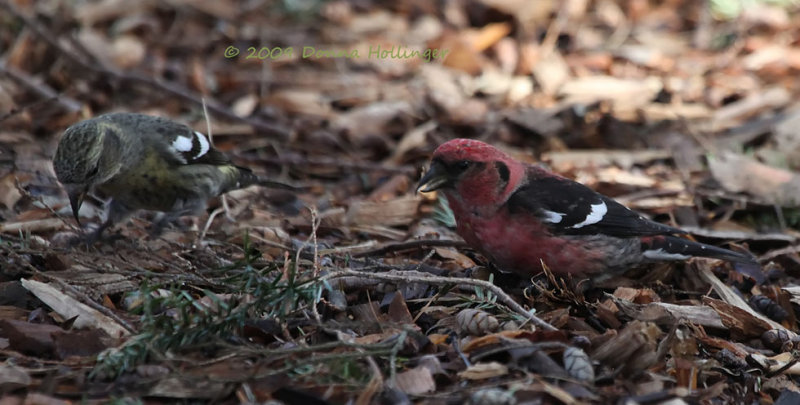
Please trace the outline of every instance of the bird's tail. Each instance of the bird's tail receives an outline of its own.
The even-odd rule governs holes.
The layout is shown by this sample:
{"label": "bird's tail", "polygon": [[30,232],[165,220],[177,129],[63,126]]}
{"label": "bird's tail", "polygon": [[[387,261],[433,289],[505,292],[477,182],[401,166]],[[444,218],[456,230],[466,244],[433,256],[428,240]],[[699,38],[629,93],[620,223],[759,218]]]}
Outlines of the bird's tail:
{"label": "bird's tail", "polygon": [[711,258],[724,260],[732,262],[750,264],[757,264],[754,257],[745,253],[736,252],[726,249],[673,236],[655,236],[642,238],[642,252],[645,257],[652,260],[682,260],[694,256]]}

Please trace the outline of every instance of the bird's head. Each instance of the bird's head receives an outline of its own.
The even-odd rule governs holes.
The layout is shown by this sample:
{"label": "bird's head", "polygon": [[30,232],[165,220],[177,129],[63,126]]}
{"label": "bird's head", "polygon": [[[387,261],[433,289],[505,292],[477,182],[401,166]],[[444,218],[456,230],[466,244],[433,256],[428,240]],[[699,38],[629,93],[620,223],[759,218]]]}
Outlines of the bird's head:
{"label": "bird's head", "polygon": [[466,139],[454,139],[439,146],[433,155],[430,167],[418,184],[417,191],[428,192],[441,189],[448,196],[457,195],[464,199],[470,198],[475,203],[502,203],[519,184],[524,173],[523,165],[498,149],[481,141]]}
{"label": "bird's head", "polygon": [[53,161],[54,170],[58,179],[66,189],[69,197],[73,214],[78,222],[78,212],[86,195],[93,186],[106,182],[118,172],[120,165],[119,139],[115,128],[108,123],[94,119],[80,122],[68,128],[60,140]]}

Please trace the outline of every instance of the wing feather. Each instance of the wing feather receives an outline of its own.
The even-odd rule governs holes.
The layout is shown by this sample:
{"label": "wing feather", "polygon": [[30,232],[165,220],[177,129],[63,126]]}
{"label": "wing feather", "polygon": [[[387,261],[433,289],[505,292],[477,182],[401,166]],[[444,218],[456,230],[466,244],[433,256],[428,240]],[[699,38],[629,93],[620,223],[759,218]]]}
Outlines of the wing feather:
{"label": "wing feather", "polygon": [[619,237],[626,237],[669,234],[685,234],[682,230],[652,221],[633,211],[612,199],[602,195],[581,184],[565,178],[547,173],[542,168],[532,167],[528,170],[528,182],[517,189],[507,200],[507,206],[511,213],[521,212],[534,215],[547,224],[555,233],[576,235],[585,234],[603,234]]}

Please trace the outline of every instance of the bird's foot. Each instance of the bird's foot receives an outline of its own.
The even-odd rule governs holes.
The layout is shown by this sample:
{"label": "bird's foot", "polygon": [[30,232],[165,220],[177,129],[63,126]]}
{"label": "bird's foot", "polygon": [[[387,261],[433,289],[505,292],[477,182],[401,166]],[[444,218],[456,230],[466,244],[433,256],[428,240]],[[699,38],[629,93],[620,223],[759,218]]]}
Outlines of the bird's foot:
{"label": "bird's foot", "polygon": [[95,230],[89,232],[85,231],[81,234],[76,234],[74,238],[67,244],[72,247],[82,245],[88,248],[99,242],[104,243],[111,243],[124,238],[122,235],[118,234],[107,235],[103,236],[104,229],[106,228],[101,226]]}

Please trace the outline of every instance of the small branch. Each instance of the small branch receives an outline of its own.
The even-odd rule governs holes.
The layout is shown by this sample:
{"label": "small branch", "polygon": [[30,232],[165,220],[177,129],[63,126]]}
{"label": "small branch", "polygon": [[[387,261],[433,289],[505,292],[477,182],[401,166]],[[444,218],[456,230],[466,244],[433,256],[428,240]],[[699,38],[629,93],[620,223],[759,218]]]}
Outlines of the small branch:
{"label": "small branch", "polygon": [[380,255],[384,255],[388,253],[407,250],[420,249],[428,247],[450,247],[463,248],[468,246],[465,242],[452,240],[415,240],[404,242],[391,244],[382,246],[378,248],[366,251],[355,253],[352,256],[357,258],[362,257]]}
{"label": "small branch", "polygon": [[435,285],[470,285],[486,289],[493,293],[512,310],[529,320],[534,324],[539,327],[546,330],[554,331],[558,329],[537,317],[526,310],[499,287],[493,284],[483,280],[459,278],[435,276],[415,271],[393,271],[386,273],[375,273],[358,271],[346,269],[340,271],[332,272],[320,278],[320,281],[335,279],[346,277],[356,277],[403,283],[425,283]]}

